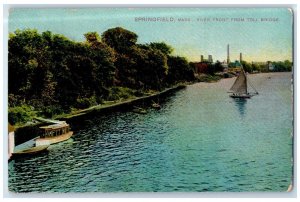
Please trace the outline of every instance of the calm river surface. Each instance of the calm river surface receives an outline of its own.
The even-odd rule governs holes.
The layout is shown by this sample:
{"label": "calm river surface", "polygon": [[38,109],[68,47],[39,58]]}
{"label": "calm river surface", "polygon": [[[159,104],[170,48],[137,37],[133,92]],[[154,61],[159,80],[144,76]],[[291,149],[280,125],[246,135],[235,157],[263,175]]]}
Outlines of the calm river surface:
{"label": "calm river surface", "polygon": [[166,99],[161,110],[148,109],[149,113],[145,115],[136,114],[132,112],[116,112],[109,115],[96,117],[85,122],[80,130],[76,131],[72,139],[49,147],[49,153],[33,157],[13,160],[9,164],[9,190],[15,192],[173,192],[234,191],[286,191],[291,181],[292,175],[292,108],[291,73],[271,73],[265,74],[250,75],[250,79],[260,94],[245,101],[238,101],[231,98],[226,93],[235,79],[224,79],[216,83],[199,83],[191,85]]}

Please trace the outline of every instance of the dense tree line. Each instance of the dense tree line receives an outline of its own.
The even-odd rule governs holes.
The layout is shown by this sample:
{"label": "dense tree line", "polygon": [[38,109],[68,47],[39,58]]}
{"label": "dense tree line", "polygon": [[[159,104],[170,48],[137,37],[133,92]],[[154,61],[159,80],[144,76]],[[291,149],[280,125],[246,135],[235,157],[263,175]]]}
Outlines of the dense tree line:
{"label": "dense tree line", "polygon": [[293,63],[291,61],[287,60],[284,61],[272,62],[271,62],[273,66],[274,69],[271,71],[281,72],[292,71],[292,69]]}
{"label": "dense tree line", "polygon": [[190,81],[194,79],[193,69],[184,57],[171,56],[173,48],[163,42],[146,44],[137,44],[138,35],[124,28],[118,27],[102,32],[101,38],[97,32],[85,33],[85,42],[75,42],[62,35],[54,34],[49,31],[40,33],[36,30],[18,30],[10,34],[8,44],[8,68],[9,118],[12,123],[26,121],[25,111],[34,111],[40,115],[51,117],[53,115],[68,112],[73,108],[83,108],[102,103],[105,100],[115,100],[127,94],[139,95],[148,90],[153,90],[157,91],[175,84],[179,82]]}
{"label": "dense tree line", "polygon": [[288,60],[284,60],[286,61],[269,61],[266,63],[260,63],[262,64],[256,63],[249,63],[245,61],[242,61],[243,68],[244,68],[246,72],[256,72],[254,71],[261,72],[283,72],[292,71],[292,69],[293,63]]}

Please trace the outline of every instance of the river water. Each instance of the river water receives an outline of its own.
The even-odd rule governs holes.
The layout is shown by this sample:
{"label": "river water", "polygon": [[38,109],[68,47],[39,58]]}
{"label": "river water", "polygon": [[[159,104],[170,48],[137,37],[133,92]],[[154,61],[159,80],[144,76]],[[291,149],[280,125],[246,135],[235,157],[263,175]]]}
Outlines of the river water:
{"label": "river water", "polygon": [[169,97],[162,104],[162,109],[158,110],[148,108],[148,114],[144,115],[134,113],[130,111],[124,112],[115,112],[108,115],[95,117],[91,120],[85,121],[81,129],[75,132],[71,140],[48,147],[50,152],[33,157],[28,157],[11,161],[8,166],[9,172],[9,190],[15,192],[175,192],[181,192],[232,191],[236,192],[259,191],[286,191],[292,179],[292,108],[291,73],[269,73],[248,76],[260,94],[245,101],[231,99],[226,92],[234,82],[234,78],[222,80],[216,83],[199,83],[191,85]]}

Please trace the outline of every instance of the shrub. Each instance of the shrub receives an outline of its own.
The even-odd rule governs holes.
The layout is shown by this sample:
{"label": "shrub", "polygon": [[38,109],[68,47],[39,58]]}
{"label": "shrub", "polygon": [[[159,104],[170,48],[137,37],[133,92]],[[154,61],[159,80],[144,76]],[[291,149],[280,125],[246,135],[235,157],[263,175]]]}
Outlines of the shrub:
{"label": "shrub", "polygon": [[48,118],[52,118],[54,115],[58,115],[64,113],[64,111],[61,106],[56,105],[53,105],[49,106],[43,107],[41,112],[42,113],[38,114],[44,116]]}
{"label": "shrub", "polygon": [[111,101],[123,99],[127,99],[133,97],[135,93],[134,90],[124,87],[112,87],[109,91],[109,93],[108,100]]}
{"label": "shrub", "polygon": [[26,123],[26,122],[31,120],[35,115],[35,113],[31,108],[30,106],[26,105],[20,105],[22,106],[13,107],[8,109],[8,121],[12,124],[14,125],[18,123]]}
{"label": "shrub", "polygon": [[21,96],[13,94],[9,94],[8,97],[8,106],[11,107],[15,107],[19,105],[22,105],[22,101]]}
{"label": "shrub", "polygon": [[197,82],[213,82],[217,81],[221,79],[221,77],[216,75],[208,75],[202,74],[204,75],[198,76],[197,80],[199,81]]}
{"label": "shrub", "polygon": [[82,109],[90,107],[98,104],[97,101],[96,97],[94,96],[93,96],[89,98],[79,98],[76,100],[77,102],[75,105],[76,108]]}

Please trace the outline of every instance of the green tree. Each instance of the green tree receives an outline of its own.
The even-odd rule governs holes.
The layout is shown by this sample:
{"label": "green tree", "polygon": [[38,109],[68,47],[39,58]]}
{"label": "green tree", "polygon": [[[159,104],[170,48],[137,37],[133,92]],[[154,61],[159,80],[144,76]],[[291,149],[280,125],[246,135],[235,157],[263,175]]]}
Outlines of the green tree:
{"label": "green tree", "polygon": [[274,71],[282,72],[287,71],[291,71],[292,69],[292,64],[293,66],[292,62],[288,61],[290,60],[286,60],[284,61],[280,61],[271,63],[274,65]]}
{"label": "green tree", "polygon": [[135,33],[120,27],[116,27],[116,28],[109,29],[102,34],[102,41],[111,47],[119,53],[123,53],[128,52],[129,49],[136,44],[138,36]]}
{"label": "green tree", "polygon": [[284,61],[285,71],[291,71],[292,69],[293,63],[291,61],[287,60]]}
{"label": "green tree", "polygon": [[116,78],[117,82],[115,82],[119,85],[129,87],[134,89],[140,87],[137,81],[138,79],[138,73],[136,60],[128,55],[124,54],[118,54],[118,56],[115,63],[116,69]]}
{"label": "green tree", "polygon": [[[84,35],[86,39],[84,42],[76,42],[71,40],[60,34],[53,34],[49,31],[40,33],[36,30],[27,29],[22,31],[18,30],[10,34],[8,44],[9,51],[8,55],[9,99],[10,118],[24,122],[32,116],[26,112],[34,109],[47,116],[52,116],[57,113],[64,111],[68,112],[71,108],[83,108],[100,103],[103,99],[124,98],[132,96],[137,89],[145,89],[160,90],[169,85],[184,81],[190,81],[194,79],[193,69],[188,63],[186,59],[181,57],[170,56],[173,49],[171,46],[163,42],[155,42],[148,44],[136,44],[138,35],[126,29],[118,27],[105,31],[101,36],[96,32],[89,32]],[[27,106],[25,111],[22,106]],[[285,66],[290,65],[286,61]]]}
{"label": "green tree", "polygon": [[95,95],[101,95],[102,93],[102,97],[104,97],[108,96],[108,88],[113,85],[115,79],[116,69],[114,63],[116,60],[116,54],[114,50],[106,44],[100,41],[100,39],[99,35],[95,32],[90,32],[85,34],[86,40],[87,38],[87,43],[90,48],[89,53],[89,57],[95,62],[93,66],[94,67],[91,73],[92,73],[93,79],[93,84],[96,89],[95,93],[97,94]]}
{"label": "green tree", "polygon": [[223,72],[224,71],[224,67],[222,66],[221,62],[217,60],[215,64],[214,65],[214,70],[217,72]]}
{"label": "green tree", "polygon": [[160,50],[163,54],[168,55],[169,55],[173,52],[173,48],[165,43],[163,42],[153,42],[149,44],[149,47],[153,49]]}
{"label": "green tree", "polygon": [[173,84],[178,82],[191,81],[195,79],[194,74],[193,68],[184,57],[174,56],[169,56],[168,59],[169,72],[167,77],[167,81],[169,84]]}
{"label": "green tree", "polygon": [[101,40],[101,39],[98,33],[96,32],[89,32],[83,35],[85,36],[87,42],[92,45],[95,45],[97,47]]}
{"label": "green tree", "polygon": [[250,74],[253,70],[253,65],[248,63],[249,62],[243,61],[241,61],[241,63],[243,67],[245,72],[250,72]]}
{"label": "green tree", "polygon": [[163,81],[168,73],[167,56],[160,51],[151,49],[147,50],[143,49],[139,49],[135,52],[139,52],[139,57],[137,60],[138,70],[138,74],[140,82],[142,83],[144,88],[149,89],[153,89],[158,90],[162,89],[163,85]]}
{"label": "green tree", "polygon": [[[44,89],[45,85],[45,82],[49,82],[49,78],[44,77],[51,71],[52,65],[51,61],[52,57],[50,48],[52,41],[51,36],[51,32],[45,32],[41,34],[38,33],[37,30],[26,30],[22,31],[18,30],[13,34],[10,34],[9,43],[9,94],[15,94],[22,97],[24,101],[33,99],[40,100],[39,102],[44,102],[40,99],[45,99],[42,93],[45,93],[48,89]],[[52,89],[53,93],[56,89]],[[55,88],[55,84],[53,87]]]}

